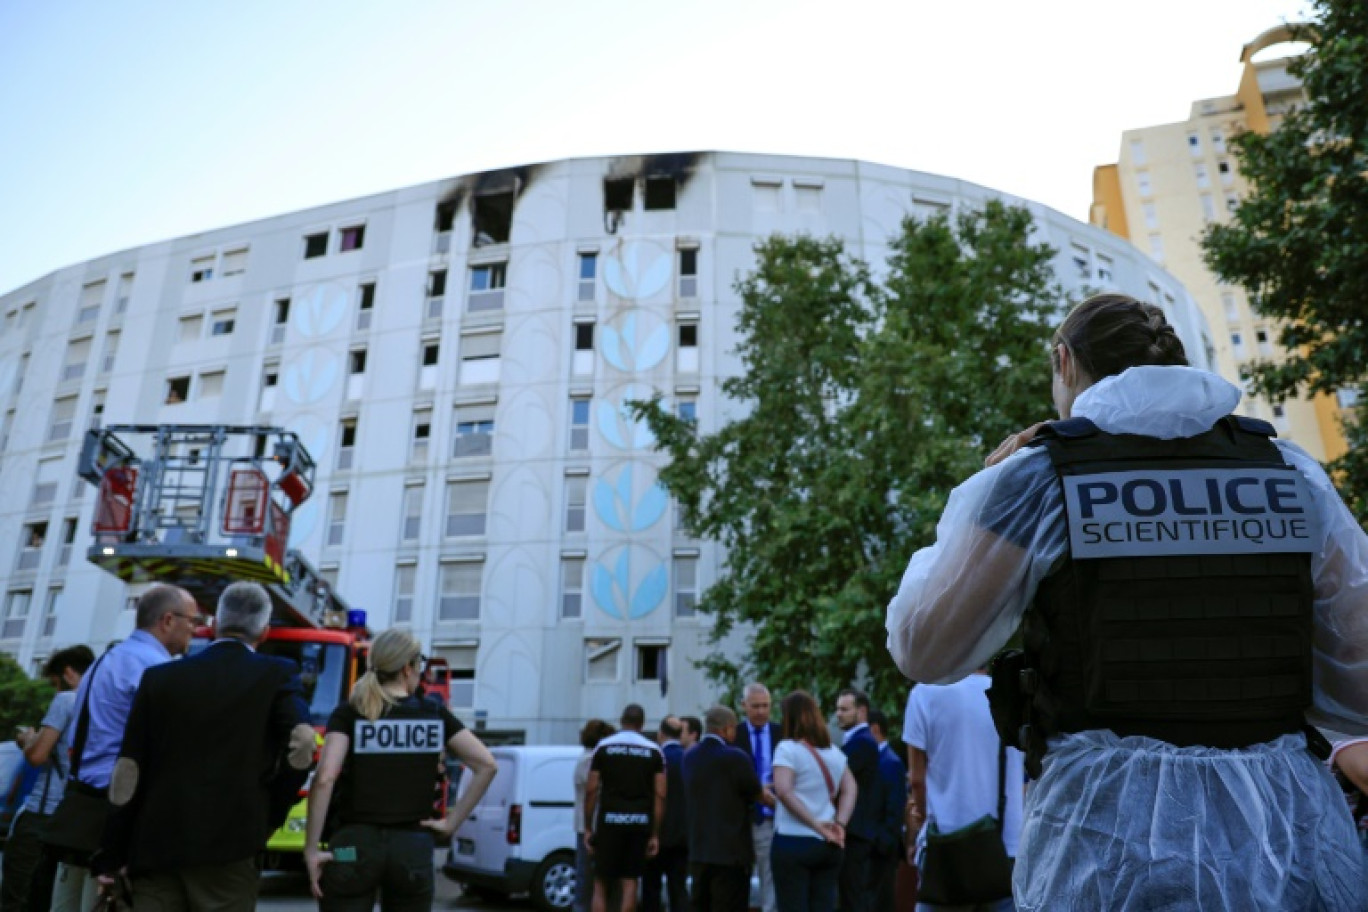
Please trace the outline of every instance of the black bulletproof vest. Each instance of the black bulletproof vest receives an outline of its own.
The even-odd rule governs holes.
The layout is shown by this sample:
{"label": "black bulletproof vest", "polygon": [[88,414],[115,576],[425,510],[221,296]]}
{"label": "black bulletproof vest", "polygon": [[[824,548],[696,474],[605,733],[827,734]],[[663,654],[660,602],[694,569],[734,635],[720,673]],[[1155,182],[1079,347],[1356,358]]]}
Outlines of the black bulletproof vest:
{"label": "black bulletproof vest", "polygon": [[1181,746],[1244,747],[1301,730],[1311,700],[1312,602],[1310,555],[1317,520],[1304,481],[1272,443],[1273,429],[1264,422],[1230,416],[1200,436],[1171,440],[1103,433],[1084,419],[1051,424],[1038,438],[1048,452],[1063,489],[1070,530],[1070,555],[1044,580],[1023,623],[1024,648],[1036,741],[1054,733],[1106,728],[1120,735],[1144,735]]}
{"label": "black bulletproof vest", "polygon": [[367,823],[383,825],[411,825],[433,816],[433,785],[446,740],[443,718],[439,709],[426,701],[411,697],[396,705],[373,723],[359,716],[355,723],[341,785],[343,797],[339,815],[340,823]]}

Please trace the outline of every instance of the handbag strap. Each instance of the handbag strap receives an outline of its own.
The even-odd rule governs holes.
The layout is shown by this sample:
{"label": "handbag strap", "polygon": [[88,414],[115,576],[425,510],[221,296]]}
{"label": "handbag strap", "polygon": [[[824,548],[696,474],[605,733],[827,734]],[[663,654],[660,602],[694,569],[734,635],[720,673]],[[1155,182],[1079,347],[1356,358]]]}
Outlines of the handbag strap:
{"label": "handbag strap", "polygon": [[805,740],[799,741],[809,752],[817,763],[823,775],[834,808],[836,802],[837,790],[828,768],[815,748]]}
{"label": "handbag strap", "polygon": [[88,735],[90,719],[89,708],[90,697],[95,683],[95,674],[104,658],[108,656],[110,651],[106,651],[99,658],[88,674],[88,681],[81,707],[79,711],[76,730],[71,753],[71,760],[67,775],[68,781],[77,781],[83,752]]}
{"label": "handbag strap", "polygon": [[999,835],[1003,833],[1006,803],[1005,782],[1006,744],[1000,737],[998,753],[998,781],[997,828]]}

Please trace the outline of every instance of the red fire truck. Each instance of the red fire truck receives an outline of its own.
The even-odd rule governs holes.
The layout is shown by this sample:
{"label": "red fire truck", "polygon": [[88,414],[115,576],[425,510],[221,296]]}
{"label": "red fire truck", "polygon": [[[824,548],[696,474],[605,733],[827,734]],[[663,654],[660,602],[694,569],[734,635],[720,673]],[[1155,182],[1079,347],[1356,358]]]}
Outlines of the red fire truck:
{"label": "red fire truck", "polygon": [[[354,610],[289,542],[292,515],[314,492],[315,463],[296,434],[278,427],[174,424],[97,426],[86,433],[78,467],[80,476],[99,488],[88,559],[131,585],[169,582],[189,590],[206,616],[212,616],[222,590],[235,581],[250,580],[263,584],[273,601],[272,627],[261,651],[291,659],[299,666],[312,719],[320,731],[339,702],[346,699],[356,678],[364,671],[368,639],[365,611]],[[272,853],[302,852],[304,809],[302,800],[267,846]],[[431,659],[425,673],[425,690],[445,701],[449,698],[449,672],[443,659]],[[198,631],[192,651],[207,645],[214,634],[211,625]],[[123,438],[143,444],[137,450]]]}

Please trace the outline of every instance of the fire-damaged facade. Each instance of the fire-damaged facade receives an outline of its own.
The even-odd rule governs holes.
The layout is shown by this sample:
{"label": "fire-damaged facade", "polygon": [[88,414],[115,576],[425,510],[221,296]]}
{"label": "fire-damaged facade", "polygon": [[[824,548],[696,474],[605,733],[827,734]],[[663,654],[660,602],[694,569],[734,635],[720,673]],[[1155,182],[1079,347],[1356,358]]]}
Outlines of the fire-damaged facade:
{"label": "fire-damaged facade", "polygon": [[[586,717],[616,718],[625,702],[640,702],[653,720],[668,711],[698,713],[718,696],[694,662],[708,653],[710,622],[695,605],[723,564],[719,545],[689,537],[657,476],[662,460],[646,427],[632,420],[625,403],[661,393],[670,408],[711,431],[742,407],[721,398],[720,384],[741,369],[735,355],[736,279],[754,264],[753,244],[774,232],[840,236],[854,253],[877,265],[903,217],[976,206],[1000,194],[950,178],[856,161],[709,152],[565,160],[459,177],[122,251],[61,269],[0,298],[0,647],[31,668],[54,649],[80,641],[99,647],[132,627],[126,585],[86,561],[95,497],[75,471],[82,433],[91,423],[275,425],[298,434],[318,465],[315,494],[293,517],[291,540],[374,629],[407,626],[453,667],[452,706],[464,719],[538,743],[570,741]],[[1201,364],[1209,347],[1204,324],[1181,284],[1123,240],[1025,200],[1043,239],[1058,249],[1057,276],[1068,288],[1115,288],[1162,304]],[[743,651],[743,633],[723,646]]]}

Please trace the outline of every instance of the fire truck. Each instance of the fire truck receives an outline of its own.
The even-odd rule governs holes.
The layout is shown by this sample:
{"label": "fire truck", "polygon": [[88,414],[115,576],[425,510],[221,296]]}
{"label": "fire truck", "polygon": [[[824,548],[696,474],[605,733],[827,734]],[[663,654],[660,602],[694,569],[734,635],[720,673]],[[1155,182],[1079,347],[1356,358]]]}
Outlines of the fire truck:
{"label": "fire truck", "polygon": [[[357,677],[364,672],[369,637],[364,611],[352,609],[301,553],[289,547],[291,518],[313,493],[316,464],[296,434],[280,427],[171,424],[94,427],[86,433],[78,465],[79,475],[99,489],[87,559],[134,587],[163,581],[189,590],[205,617],[212,617],[219,595],[231,582],[258,581],[272,597],[272,626],[260,651],[289,659],[298,665],[311,717],[320,733],[333,709],[348,696]],[[303,852],[304,802],[300,802],[267,846],[270,854]],[[442,659],[430,659],[424,674],[424,690],[446,702],[449,697],[449,670]],[[191,652],[204,648],[213,638],[212,622],[198,631]]]}

